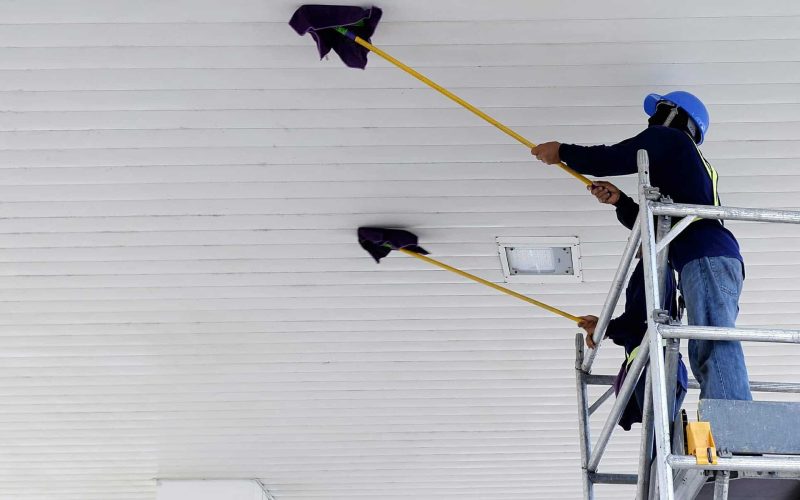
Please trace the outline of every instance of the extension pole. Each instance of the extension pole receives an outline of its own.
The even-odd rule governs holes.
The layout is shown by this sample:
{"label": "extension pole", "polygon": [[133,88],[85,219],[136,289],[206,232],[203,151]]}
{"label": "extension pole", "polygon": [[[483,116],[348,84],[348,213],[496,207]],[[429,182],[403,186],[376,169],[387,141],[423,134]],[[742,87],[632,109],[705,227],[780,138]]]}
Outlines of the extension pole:
{"label": "extension pole", "polygon": [[[440,85],[371,44],[362,38],[342,27],[337,27],[337,31],[368,50],[378,55],[415,78],[449,98],[515,139],[530,149],[536,147],[536,144],[521,135],[490,116],[481,110]],[[581,174],[572,169],[562,162],[557,165],[571,175],[586,185],[591,185],[593,182]]]}
{"label": "extension pole", "polygon": [[578,323],[582,321],[582,319],[559,309],[521,294],[509,289],[486,280],[426,256],[404,248],[399,248],[398,251],[421,260],[445,270],[449,271],[514,297],[549,311]]}

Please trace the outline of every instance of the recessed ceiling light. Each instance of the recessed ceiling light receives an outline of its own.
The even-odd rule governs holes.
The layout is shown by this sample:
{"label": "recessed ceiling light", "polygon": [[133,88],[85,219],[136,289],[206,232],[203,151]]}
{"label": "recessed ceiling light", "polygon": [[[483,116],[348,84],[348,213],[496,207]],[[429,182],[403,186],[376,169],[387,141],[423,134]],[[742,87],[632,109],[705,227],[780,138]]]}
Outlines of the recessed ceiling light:
{"label": "recessed ceiling light", "polygon": [[580,261],[579,241],[577,237],[497,237],[498,251],[501,261],[506,282],[546,283],[551,282],[578,282],[582,281]]}

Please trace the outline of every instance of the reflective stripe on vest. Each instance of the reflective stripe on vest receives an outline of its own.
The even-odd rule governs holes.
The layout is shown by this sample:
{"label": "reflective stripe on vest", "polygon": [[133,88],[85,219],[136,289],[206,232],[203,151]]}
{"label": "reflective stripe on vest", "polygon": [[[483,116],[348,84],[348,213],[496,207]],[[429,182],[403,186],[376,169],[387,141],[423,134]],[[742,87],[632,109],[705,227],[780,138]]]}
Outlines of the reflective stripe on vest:
{"label": "reflective stripe on vest", "polygon": [[[721,205],[718,193],[718,174],[712,165],[705,158],[695,142],[690,139],[696,150],[711,181],[714,206],[719,206]],[[702,219],[701,217],[694,217],[692,223]],[[721,219],[716,220],[724,227],[724,221]],[[673,219],[673,226],[679,222]]]}
{"label": "reflective stripe on vest", "polygon": [[626,360],[627,361],[626,366],[629,367],[636,357],[639,351],[640,346],[638,346],[635,348],[627,355]]}
{"label": "reflective stripe on vest", "polygon": [[693,140],[692,143],[701,159],[707,173],[711,181],[712,185],[712,192],[713,196],[714,206],[720,206],[720,202],[718,192],[718,174],[714,168],[705,158],[702,153],[694,142]]}
{"label": "reflective stripe on vest", "polygon": [[[634,361],[638,354],[639,350],[641,346],[639,345],[634,348],[626,357],[626,368],[629,368],[632,362]],[[666,339],[662,339],[661,343],[662,347],[666,347],[667,343]]]}

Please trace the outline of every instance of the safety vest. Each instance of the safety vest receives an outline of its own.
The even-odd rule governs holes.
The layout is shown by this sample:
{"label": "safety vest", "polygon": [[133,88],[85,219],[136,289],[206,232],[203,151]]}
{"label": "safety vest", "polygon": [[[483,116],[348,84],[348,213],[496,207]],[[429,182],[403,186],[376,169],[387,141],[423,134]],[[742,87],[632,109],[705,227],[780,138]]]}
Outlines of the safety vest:
{"label": "safety vest", "polygon": [[[630,353],[626,355],[626,367],[628,369],[637,356],[639,352],[640,345],[634,348]],[[661,343],[663,348],[667,346],[667,339],[662,339]]]}
{"label": "safety vest", "polygon": [[720,202],[718,192],[718,173],[714,168],[705,158],[692,139],[692,143],[701,159],[706,171],[708,175],[711,180],[713,197],[714,202],[714,206],[720,206]]}
{"label": "safety vest", "polygon": [[[714,206],[719,206],[721,205],[718,192],[718,173],[711,164],[707,161],[695,142],[692,139],[691,142],[695,148],[711,181]],[[694,217],[692,223],[702,219],[701,217]],[[721,218],[717,221],[724,227],[724,222]],[[679,221],[673,220],[673,226]]]}
{"label": "safety vest", "polygon": [[636,346],[626,357],[626,367],[629,368],[631,364],[635,359],[638,354],[640,347],[641,346]]}

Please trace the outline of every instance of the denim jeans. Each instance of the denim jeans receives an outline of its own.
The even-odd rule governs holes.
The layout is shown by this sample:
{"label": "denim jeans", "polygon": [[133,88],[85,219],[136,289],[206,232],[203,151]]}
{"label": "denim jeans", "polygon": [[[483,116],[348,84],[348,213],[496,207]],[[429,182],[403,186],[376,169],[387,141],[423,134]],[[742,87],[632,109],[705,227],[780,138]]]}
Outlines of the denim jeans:
{"label": "denim jeans", "polygon": [[[739,310],[738,303],[743,281],[743,270],[741,262],[734,258],[717,256],[695,259],[686,264],[680,274],[680,286],[686,305],[689,325],[699,326],[735,327],[735,321]],[[740,341],[714,341],[693,339],[689,341],[688,350],[691,369],[700,386],[700,398],[743,400],[752,400],[742,347]]]}

